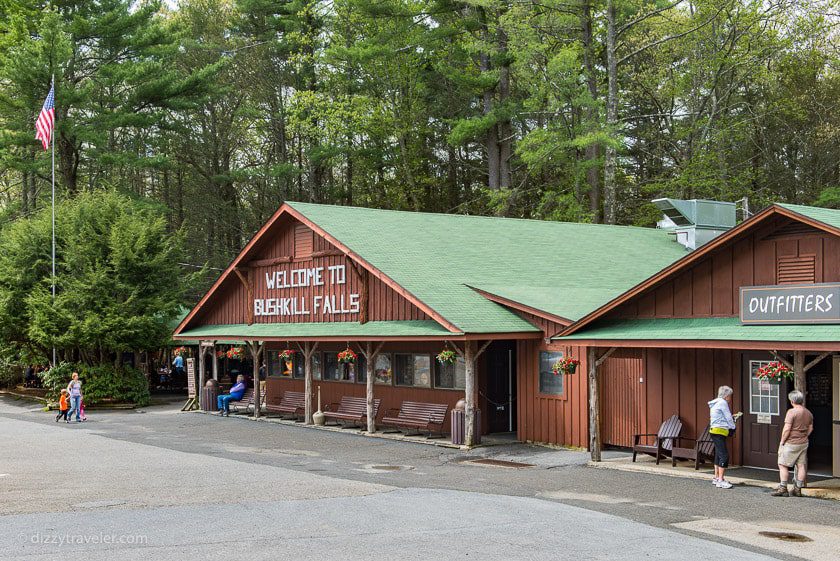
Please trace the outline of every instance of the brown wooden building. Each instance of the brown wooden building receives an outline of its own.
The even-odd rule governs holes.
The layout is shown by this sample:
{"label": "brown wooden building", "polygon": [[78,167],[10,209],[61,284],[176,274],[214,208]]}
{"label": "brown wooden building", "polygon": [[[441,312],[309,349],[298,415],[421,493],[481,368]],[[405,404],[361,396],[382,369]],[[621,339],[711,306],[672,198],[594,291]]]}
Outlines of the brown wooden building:
{"label": "brown wooden building", "polygon": [[[655,432],[663,419],[676,412],[682,418],[685,436],[697,437],[709,422],[707,402],[715,397],[720,384],[734,388],[733,408],[745,414],[733,443],[734,463],[775,469],[778,444],[787,404],[787,393],[795,386],[806,393],[806,404],[816,417],[809,453],[810,468],[820,473],[840,475],[840,427],[836,426],[840,396],[840,284],[840,211],[790,205],[773,205],[673,264],[575,323],[553,340],[595,348],[596,355],[614,349],[599,370],[597,379],[600,401],[600,439],[605,445],[630,446],[633,433]],[[798,380],[777,385],[756,379],[757,368],[776,359],[788,363],[795,371]]]}
{"label": "brown wooden building", "polygon": [[[654,432],[662,420],[676,412],[683,419],[685,436],[694,437],[708,424],[708,404],[720,385],[730,385],[745,416],[734,442],[734,463],[773,468],[788,387],[757,382],[754,370],[769,360],[784,360],[794,368],[818,424],[812,444],[813,466],[822,473],[837,469],[840,393],[836,353],[840,354],[840,318],[794,317],[763,321],[759,303],[756,318],[741,321],[741,288],[829,291],[840,281],[840,211],[775,204],[733,228],[713,226],[687,236],[700,247],[690,252],[678,242],[683,231],[388,211],[286,202],[253,238],[176,330],[174,337],[201,341],[246,340],[268,366],[267,403],[278,403],[286,391],[299,391],[319,386],[324,404],[371,393],[383,401],[379,413],[409,400],[453,405],[465,397],[468,410],[481,409],[481,433],[511,432],[524,441],[590,448],[597,457],[602,445],[629,447],[634,433]],[[554,376],[550,367],[561,356],[573,356],[582,362],[577,374]],[[434,356],[444,348],[456,349],[460,356],[457,365],[441,365]],[[339,365],[336,353],[349,347],[361,355],[359,364]],[[299,350],[291,369],[281,363],[277,354],[284,348]]]}
{"label": "brown wooden building", "polygon": [[[174,338],[202,341],[210,351],[217,340],[246,340],[268,368],[266,402],[278,403],[285,392],[306,390],[320,387],[322,403],[339,402],[342,396],[365,396],[369,390],[382,402],[379,414],[406,401],[454,404],[465,397],[468,409],[481,409],[481,433],[513,432],[520,440],[586,446],[588,437],[585,374],[554,376],[550,367],[563,354],[585,358],[579,347],[549,341],[552,335],[685,254],[663,231],[641,228],[402,212],[286,202],[258,232],[175,331]],[[360,362],[349,367],[337,363],[337,353],[348,347],[360,354]],[[441,365],[434,358],[444,348],[456,349],[460,357],[456,365]],[[288,348],[298,351],[291,369],[280,363],[278,351]],[[214,356],[200,353],[201,384]]]}

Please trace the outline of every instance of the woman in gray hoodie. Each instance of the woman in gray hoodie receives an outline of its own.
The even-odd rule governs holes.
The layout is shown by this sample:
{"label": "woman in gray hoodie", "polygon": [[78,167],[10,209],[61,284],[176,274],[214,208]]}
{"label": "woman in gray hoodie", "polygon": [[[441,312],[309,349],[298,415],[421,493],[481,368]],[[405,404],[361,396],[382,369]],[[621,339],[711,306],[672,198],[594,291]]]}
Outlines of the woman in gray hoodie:
{"label": "woman in gray hoodie", "polygon": [[730,404],[733,392],[732,388],[728,386],[721,386],[718,390],[718,398],[708,402],[710,409],[710,435],[715,447],[715,472],[713,483],[717,488],[730,489],[733,485],[725,479],[724,474],[727,467],[729,457],[726,440],[727,436],[733,433],[736,427],[734,419],[730,409]]}

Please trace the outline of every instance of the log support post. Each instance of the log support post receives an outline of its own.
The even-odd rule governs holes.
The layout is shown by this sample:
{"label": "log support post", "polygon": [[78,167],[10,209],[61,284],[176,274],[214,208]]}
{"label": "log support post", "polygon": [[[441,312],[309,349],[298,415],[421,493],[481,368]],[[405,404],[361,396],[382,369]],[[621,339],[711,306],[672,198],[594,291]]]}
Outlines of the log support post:
{"label": "log support post", "polygon": [[464,349],[462,350],[456,345],[448,341],[446,343],[453,347],[456,352],[464,359],[465,365],[465,435],[464,442],[466,447],[472,447],[476,440],[475,436],[477,431],[481,430],[481,427],[476,427],[475,418],[478,400],[478,389],[476,365],[478,359],[492,341],[488,340],[476,351],[474,341],[466,340],[464,343]]}
{"label": "log support post", "polygon": [[218,368],[219,364],[218,361],[216,345],[217,341],[213,341],[212,352],[211,360],[212,362],[213,379],[217,381],[219,380],[219,375]]}
{"label": "log support post", "polygon": [[261,396],[263,392],[262,383],[259,378],[259,372],[261,356],[264,348],[264,343],[254,340],[247,342],[253,361],[254,398],[254,419],[259,418],[262,404]]}
{"label": "log support post", "polygon": [[597,356],[595,347],[589,347],[587,351],[588,382],[589,390],[589,420],[590,448],[591,460],[595,462],[601,462],[600,408],[600,393],[597,374],[597,369],[616,349],[615,347],[611,348],[599,357]]}
{"label": "log support post", "polygon": [[376,430],[374,411],[374,403],[375,399],[374,390],[374,381],[375,361],[385,342],[380,342],[374,349],[373,342],[367,341],[364,348],[358,345],[360,353],[365,357],[366,363],[366,402],[367,424],[367,432],[372,435]]}
{"label": "log support post", "polygon": [[201,403],[201,399],[203,396],[203,390],[205,382],[205,372],[206,368],[205,361],[205,355],[206,349],[203,341],[199,340],[198,359],[198,387],[196,391],[199,397],[200,408],[204,409],[208,407],[212,407],[212,404],[208,405]]}
{"label": "log support post", "polygon": [[826,352],[820,354],[808,363],[805,363],[806,351],[798,350],[793,352],[793,361],[792,363],[787,360],[778,351],[770,351],[771,355],[778,361],[794,372],[794,389],[800,391],[807,401],[807,377],[806,375],[809,370],[832,353]]}
{"label": "log support post", "polygon": [[304,421],[307,426],[313,424],[312,416],[313,414],[312,406],[313,388],[312,357],[316,351],[319,343],[315,341],[314,345],[309,341],[305,341],[302,346],[298,342],[298,347],[303,355],[304,359],[304,374],[305,386],[304,390],[305,398],[305,417]]}

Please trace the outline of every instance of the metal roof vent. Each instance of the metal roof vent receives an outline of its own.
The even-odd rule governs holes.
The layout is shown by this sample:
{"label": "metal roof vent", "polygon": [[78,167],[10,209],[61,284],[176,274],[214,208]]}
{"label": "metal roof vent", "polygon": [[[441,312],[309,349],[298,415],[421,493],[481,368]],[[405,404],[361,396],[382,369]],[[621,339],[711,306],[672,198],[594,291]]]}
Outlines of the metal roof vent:
{"label": "metal roof vent", "polygon": [[651,201],[664,213],[663,219],[658,222],[657,227],[667,229],[673,229],[677,241],[690,250],[694,250],[730,229],[736,225],[736,203],[705,200],[699,199],[686,200],[664,198]]}

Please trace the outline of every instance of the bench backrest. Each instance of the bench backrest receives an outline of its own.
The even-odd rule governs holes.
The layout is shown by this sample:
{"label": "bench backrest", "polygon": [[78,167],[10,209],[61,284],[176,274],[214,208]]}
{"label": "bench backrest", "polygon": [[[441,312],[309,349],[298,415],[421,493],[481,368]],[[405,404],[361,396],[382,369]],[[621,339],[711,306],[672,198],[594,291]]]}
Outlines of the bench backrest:
{"label": "bench backrest", "polygon": [[709,431],[710,427],[706,425],[706,427],[702,434],[699,438],[697,442],[697,448],[699,452],[707,456],[714,456],[714,444],[711,440]]}
{"label": "bench backrest", "polygon": [[244,393],[242,399],[238,400],[239,402],[244,403],[249,403],[253,402],[254,396],[254,392],[253,388],[248,388]]}
{"label": "bench backrest", "polygon": [[430,422],[436,424],[443,423],[447,412],[449,408],[448,404],[429,403],[404,401],[401,405],[398,418],[408,420],[420,422]]}
{"label": "bench backrest", "polygon": [[[342,396],[338,409],[338,413],[353,415],[360,417],[367,415],[367,399],[363,397]],[[378,410],[382,399],[374,399],[374,417],[378,416]]]}
{"label": "bench backrest", "polygon": [[304,392],[285,391],[281,399],[280,405],[288,407],[305,407],[305,396]]}
{"label": "bench backrest", "polygon": [[679,436],[682,429],[682,423],[677,414],[675,414],[663,422],[657,434],[658,438],[662,441],[662,448],[668,450],[672,449],[673,445],[673,439]]}

